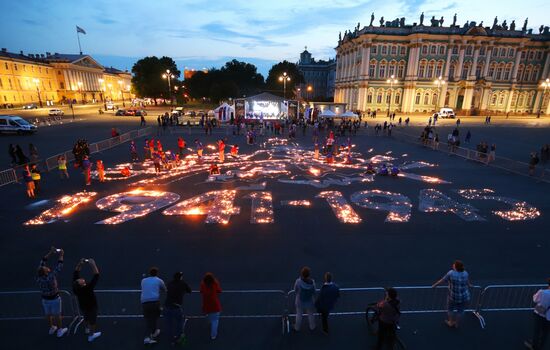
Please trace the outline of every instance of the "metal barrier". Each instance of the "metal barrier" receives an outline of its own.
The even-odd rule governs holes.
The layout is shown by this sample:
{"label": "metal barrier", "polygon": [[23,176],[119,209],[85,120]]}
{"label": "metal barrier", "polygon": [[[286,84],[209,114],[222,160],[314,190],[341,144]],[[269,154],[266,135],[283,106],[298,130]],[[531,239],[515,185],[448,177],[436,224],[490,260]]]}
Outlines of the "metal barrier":
{"label": "metal barrier", "polygon": [[8,170],[0,171],[0,187],[14,182],[17,182],[17,175],[15,170],[13,169],[6,169]]}
{"label": "metal barrier", "polygon": [[494,159],[490,159],[490,154],[467,148],[449,145],[440,141],[438,146],[435,146],[435,142],[432,140],[427,140],[423,141],[418,137],[413,136],[406,133],[394,130],[393,134],[403,139],[404,141],[422,145],[432,149],[461,157],[467,160],[478,162],[483,164],[519,175],[531,177],[540,181],[550,183],[550,170],[544,165],[537,165],[532,176],[529,175],[529,164],[515,160],[500,156],[495,156]]}
{"label": "metal barrier", "polygon": [[504,311],[528,311],[533,310],[533,302],[532,297],[538,290],[547,288],[549,285],[537,284],[530,284],[528,285],[491,285],[484,288],[481,294],[481,297],[477,309],[479,313],[483,312]]}

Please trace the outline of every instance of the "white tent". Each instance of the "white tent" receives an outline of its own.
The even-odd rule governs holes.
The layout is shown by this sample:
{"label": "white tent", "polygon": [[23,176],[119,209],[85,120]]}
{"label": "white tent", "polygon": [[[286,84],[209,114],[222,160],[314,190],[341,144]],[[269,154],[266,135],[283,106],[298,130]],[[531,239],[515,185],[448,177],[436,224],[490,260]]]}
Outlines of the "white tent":
{"label": "white tent", "polygon": [[234,107],[226,103],[224,103],[215,109],[213,111],[214,116],[220,120],[221,122],[225,122],[230,120],[231,114],[235,112]]}
{"label": "white tent", "polygon": [[319,115],[320,117],[329,118],[334,118],[338,115],[329,109],[325,109],[327,110],[322,111],[320,115]]}
{"label": "white tent", "polygon": [[358,115],[350,111],[347,111],[341,115],[340,116],[340,117],[347,118],[357,118],[358,116]]}

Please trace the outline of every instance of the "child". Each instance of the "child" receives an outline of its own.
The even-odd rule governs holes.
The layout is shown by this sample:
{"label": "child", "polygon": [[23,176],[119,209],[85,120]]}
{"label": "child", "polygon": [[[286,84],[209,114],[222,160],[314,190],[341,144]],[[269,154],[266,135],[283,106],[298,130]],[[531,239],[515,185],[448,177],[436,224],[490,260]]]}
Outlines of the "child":
{"label": "child", "polygon": [[84,158],[82,162],[82,166],[83,172],[85,179],[85,185],[91,185],[91,169],[92,165],[90,161],[88,156],[84,156]]}
{"label": "child", "polygon": [[105,176],[104,165],[102,162],[102,160],[97,160],[96,165],[99,180],[101,183],[105,182]]}
{"label": "child", "polygon": [[233,158],[237,158],[238,156],[238,146],[235,144],[231,147],[230,154]]}
{"label": "child", "polygon": [[161,170],[161,157],[159,153],[157,152],[156,151],[153,155],[153,159],[155,170],[155,172],[157,175],[160,174]]}
{"label": "child", "polygon": [[60,178],[63,179],[63,178],[68,179],[69,177],[69,175],[67,169],[66,159],[63,155],[59,155],[57,159],[59,174],[60,174]]}
{"label": "child", "polygon": [[215,163],[212,163],[210,167],[210,175],[220,175],[220,171],[218,167]]}

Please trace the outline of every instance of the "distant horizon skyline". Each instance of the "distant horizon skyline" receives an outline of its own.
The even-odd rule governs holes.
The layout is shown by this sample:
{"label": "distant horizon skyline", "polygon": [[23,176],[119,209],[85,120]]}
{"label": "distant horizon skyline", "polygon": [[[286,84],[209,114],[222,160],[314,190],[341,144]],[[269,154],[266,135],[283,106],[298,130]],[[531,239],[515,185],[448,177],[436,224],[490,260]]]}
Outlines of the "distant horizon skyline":
{"label": "distant horizon skyline", "polygon": [[157,3],[140,0],[120,0],[116,2],[101,0],[69,7],[65,1],[20,0],[5,3],[0,14],[0,32],[10,34],[2,37],[0,44],[11,52],[40,53],[50,52],[79,53],[75,26],[81,27],[87,33],[80,35],[83,52],[97,58],[102,65],[131,70],[133,63],[146,56],[173,57],[181,71],[185,66],[197,69],[219,67],[232,58],[257,65],[259,73],[266,77],[271,65],[284,60],[296,63],[304,47],[318,60],[334,58],[339,34],[355,28],[359,21],[362,27],[370,23],[371,12],[375,14],[374,25],[378,25],[381,16],[388,20],[405,17],[407,24],[418,23],[420,14],[424,12],[424,24],[428,24],[432,16],[445,18],[444,26],[451,24],[453,15],[457,13],[457,24],[461,26],[467,21],[483,22],[490,27],[496,15],[499,22],[516,20],[516,28],[521,28],[526,17],[530,18],[528,28],[532,28],[536,34],[540,25],[548,21],[546,14],[550,12],[550,3],[543,0],[532,0],[528,8],[513,0],[466,1],[443,3],[433,0],[312,0],[282,0],[272,3],[254,3],[244,0],[167,0]]}

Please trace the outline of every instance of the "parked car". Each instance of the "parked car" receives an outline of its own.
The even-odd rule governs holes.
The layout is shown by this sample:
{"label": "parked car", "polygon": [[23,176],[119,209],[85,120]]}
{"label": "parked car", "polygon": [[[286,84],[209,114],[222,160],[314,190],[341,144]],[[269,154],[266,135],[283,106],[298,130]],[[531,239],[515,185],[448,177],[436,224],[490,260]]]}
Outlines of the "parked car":
{"label": "parked car", "polygon": [[136,109],[134,115],[137,116],[147,116],[147,112],[146,111],[142,109],[138,109],[137,111]]}
{"label": "parked car", "polygon": [[38,108],[36,104],[27,104],[29,105],[25,105],[24,104],[23,109],[36,109]]}
{"label": "parked car", "polygon": [[455,114],[452,108],[441,108],[438,114],[439,117],[444,118],[455,118]]}
{"label": "parked car", "polygon": [[50,109],[48,113],[49,116],[63,116],[64,114],[64,112],[60,109]]}
{"label": "parked car", "polygon": [[0,133],[6,133],[29,134],[34,134],[37,130],[37,126],[30,123],[24,119],[18,116],[10,115],[0,115]]}
{"label": "parked car", "polygon": [[127,109],[129,110],[126,110],[124,115],[129,116],[135,116],[136,114],[136,110],[131,109]]}
{"label": "parked car", "polygon": [[122,109],[118,109],[115,113],[116,116],[125,116],[126,114],[126,110]]}
{"label": "parked car", "polygon": [[113,103],[109,102],[105,104],[106,110],[115,110],[115,105]]}

